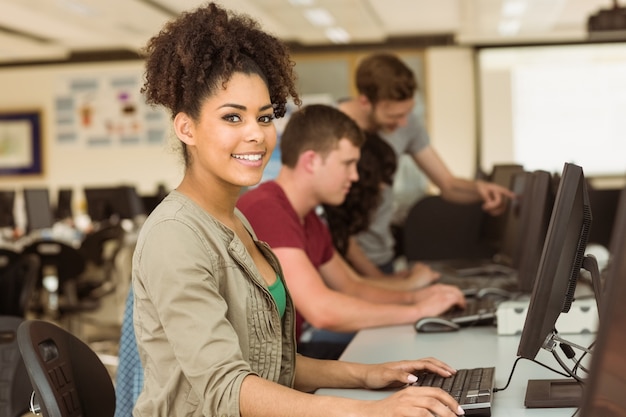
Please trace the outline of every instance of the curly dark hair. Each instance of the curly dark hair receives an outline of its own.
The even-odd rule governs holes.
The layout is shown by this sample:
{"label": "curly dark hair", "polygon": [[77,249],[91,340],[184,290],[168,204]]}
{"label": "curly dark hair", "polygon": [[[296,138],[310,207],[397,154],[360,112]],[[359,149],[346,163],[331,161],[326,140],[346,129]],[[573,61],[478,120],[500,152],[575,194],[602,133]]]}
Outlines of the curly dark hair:
{"label": "curly dark hair", "polygon": [[348,241],[351,236],[368,229],[373,214],[380,202],[381,195],[380,190],[383,185],[392,186],[394,173],[397,167],[397,160],[395,152],[391,146],[376,133],[365,132],[366,139],[361,148],[361,155],[357,166],[359,177],[359,181],[353,183],[343,203],[338,206],[324,205],[324,210],[335,248],[340,254],[345,255],[348,247]]}
{"label": "curly dark hair", "polygon": [[[285,115],[288,97],[292,97],[296,106],[301,104],[295,85],[294,63],[290,58],[286,44],[262,30],[257,22],[248,16],[223,9],[215,3],[209,3],[190,12],[184,12],[176,19],[167,23],[159,33],[148,41],[146,48],[145,81],[141,91],[145,96],[148,104],[161,105],[169,109],[173,118],[178,112],[184,112],[194,119],[198,119],[203,101],[230,80],[233,73],[257,74],[265,80],[274,109],[274,117],[279,118]],[[187,164],[186,150],[183,143],[183,153]]]}

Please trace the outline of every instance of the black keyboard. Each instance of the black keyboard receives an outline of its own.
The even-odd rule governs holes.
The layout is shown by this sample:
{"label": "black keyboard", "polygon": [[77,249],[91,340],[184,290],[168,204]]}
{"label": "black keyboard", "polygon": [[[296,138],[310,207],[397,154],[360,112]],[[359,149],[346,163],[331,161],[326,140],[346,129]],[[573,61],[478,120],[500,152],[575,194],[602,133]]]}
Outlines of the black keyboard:
{"label": "black keyboard", "polygon": [[461,406],[465,412],[465,415],[480,416],[491,416],[491,408],[495,379],[495,367],[484,367],[486,368],[462,369],[458,370],[456,374],[450,377],[443,377],[439,375],[425,371],[416,373],[418,379],[414,386],[438,387],[449,393]]}
{"label": "black keyboard", "polygon": [[477,325],[487,325],[495,323],[498,302],[492,298],[486,297],[484,298],[466,298],[466,308],[462,309],[457,307],[451,309],[441,315],[444,318],[457,324],[462,327]]}
{"label": "black keyboard", "polygon": [[513,275],[506,277],[500,277],[496,278],[487,276],[478,276],[464,277],[446,274],[442,274],[437,283],[452,285],[459,287],[461,290],[472,289],[477,291],[483,288],[498,288],[509,291],[519,291],[519,286],[517,275]]}

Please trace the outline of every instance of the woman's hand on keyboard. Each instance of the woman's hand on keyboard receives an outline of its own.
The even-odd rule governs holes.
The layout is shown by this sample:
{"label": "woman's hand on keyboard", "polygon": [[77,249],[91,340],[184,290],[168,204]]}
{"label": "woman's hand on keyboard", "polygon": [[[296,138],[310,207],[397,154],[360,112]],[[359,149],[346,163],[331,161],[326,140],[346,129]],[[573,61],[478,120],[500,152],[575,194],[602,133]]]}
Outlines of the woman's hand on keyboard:
{"label": "woman's hand on keyboard", "polygon": [[364,388],[373,389],[378,389],[390,387],[398,387],[413,383],[417,380],[415,373],[422,371],[428,371],[446,377],[455,374],[456,370],[445,363],[435,358],[430,357],[428,358],[413,360],[407,360],[368,365],[364,365],[364,372],[362,377],[364,382]]}
{"label": "woman's hand on keyboard", "polygon": [[358,410],[355,414],[360,416],[385,417],[403,417],[407,416],[420,417],[430,417],[434,416],[443,417],[453,417],[464,414],[463,410],[455,400],[448,394],[440,388],[422,387],[414,387],[410,386],[395,393],[390,396],[378,401],[362,403],[360,401],[357,407],[363,410]]}

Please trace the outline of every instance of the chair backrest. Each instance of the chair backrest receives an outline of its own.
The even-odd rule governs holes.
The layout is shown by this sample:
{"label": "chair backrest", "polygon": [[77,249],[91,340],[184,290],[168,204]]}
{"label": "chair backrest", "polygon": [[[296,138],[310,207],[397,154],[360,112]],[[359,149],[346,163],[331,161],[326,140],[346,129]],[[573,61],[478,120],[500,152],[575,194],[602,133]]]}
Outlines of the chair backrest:
{"label": "chair backrest", "polygon": [[39,256],[33,254],[20,254],[13,258],[9,265],[0,272],[0,315],[7,315],[21,317],[25,317],[28,310],[39,278],[40,266]]}
{"label": "chair backrest", "polygon": [[0,250],[0,274],[11,264],[19,257],[19,252],[12,249],[1,247]]}
{"label": "chair backrest", "polygon": [[90,262],[98,266],[102,266],[107,262],[106,245],[113,242],[114,248],[111,258],[113,258],[115,254],[123,245],[124,241],[125,231],[120,224],[114,225],[107,225],[93,232],[86,234],[80,246],[79,251],[83,256],[87,262]]}
{"label": "chair backrest", "polygon": [[48,266],[55,266],[57,275],[60,281],[75,279],[85,270],[86,263],[84,258],[80,252],[75,248],[64,242],[54,240],[42,239],[33,242],[23,248],[23,253],[36,253],[40,258],[42,269]]}
{"label": "chair backrest", "polygon": [[20,417],[26,414],[29,409],[29,401],[32,390],[31,383],[19,350],[17,340],[17,329],[24,319],[20,317],[8,316],[1,315],[0,318],[0,416],[7,417]]}
{"label": "chair backrest", "polygon": [[27,320],[20,325],[17,332],[18,343],[35,395],[34,400],[44,417],[75,417],[83,416],[96,417],[110,417],[114,415],[115,407],[115,393],[112,380],[106,368],[92,349],[78,338],[59,326],[49,322],[38,320]]}

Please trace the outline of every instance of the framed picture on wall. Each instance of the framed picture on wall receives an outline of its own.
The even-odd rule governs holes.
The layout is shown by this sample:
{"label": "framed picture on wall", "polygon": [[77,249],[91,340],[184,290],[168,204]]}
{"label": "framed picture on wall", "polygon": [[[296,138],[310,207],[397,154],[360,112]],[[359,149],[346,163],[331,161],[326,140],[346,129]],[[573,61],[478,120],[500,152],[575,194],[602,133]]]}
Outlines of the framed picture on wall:
{"label": "framed picture on wall", "polygon": [[36,110],[31,111],[0,111],[0,176],[15,175],[33,175],[42,174],[41,113]]}

